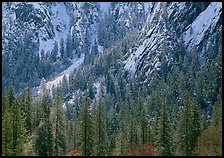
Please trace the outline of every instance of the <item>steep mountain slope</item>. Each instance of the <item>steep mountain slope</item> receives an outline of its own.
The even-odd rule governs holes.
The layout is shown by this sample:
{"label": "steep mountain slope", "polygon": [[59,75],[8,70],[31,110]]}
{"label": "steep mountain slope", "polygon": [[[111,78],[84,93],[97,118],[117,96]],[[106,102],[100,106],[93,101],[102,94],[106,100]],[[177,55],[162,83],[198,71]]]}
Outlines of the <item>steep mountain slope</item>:
{"label": "steep mountain slope", "polygon": [[[17,2],[9,3],[3,3],[2,30],[3,54],[3,79],[4,77],[3,87],[8,87],[10,81],[14,83],[17,81],[10,76],[18,76],[19,72],[22,72],[22,76],[26,76],[26,72],[30,77],[24,82],[24,77],[18,79],[21,84],[17,90],[28,85],[32,86],[38,86],[42,77],[46,78],[50,85],[57,82],[62,81],[61,72],[66,72],[67,79],[71,71],[73,71],[75,60],[83,61],[83,65],[93,63],[96,54],[112,47],[121,41],[126,36],[134,31],[140,31],[140,36],[133,46],[126,49],[122,58],[124,71],[129,72],[129,77],[133,76],[141,84],[145,83],[149,86],[152,81],[156,72],[166,74],[173,65],[178,64],[177,57],[186,51],[189,56],[194,47],[201,53],[196,54],[200,57],[200,64],[203,64],[204,59],[210,43],[217,45],[215,52],[219,49],[221,41],[221,35],[222,27],[221,23],[222,15],[222,4],[217,2],[191,3],[186,2],[182,3],[175,2],[169,3],[162,3],[152,2],[148,3],[138,2],[116,2],[108,3],[108,13],[104,9],[100,9],[102,5],[98,3],[86,2],[73,2],[55,3],[41,2],[31,3]],[[18,66],[24,54],[27,54],[28,60],[23,63],[23,66]],[[26,68],[31,63],[34,63],[28,72]],[[56,59],[51,59],[55,50],[56,50]],[[14,57],[19,53],[21,53],[21,58]],[[29,49],[25,48],[28,43],[30,45]],[[46,55],[42,57],[42,49]],[[57,45],[55,47],[55,40]],[[65,51],[67,53],[61,54]]]}
{"label": "steep mountain slope", "polygon": [[[4,2],[2,8],[3,8],[2,23],[2,42],[3,50],[2,48],[3,56],[3,68],[4,88],[9,86],[10,82],[13,84],[17,82],[21,83],[21,86],[16,85],[16,91],[28,86],[34,86],[38,84],[43,77],[48,79],[64,70],[64,69],[72,64],[73,59],[81,56],[81,54],[85,54],[89,52],[92,44],[96,36],[96,25],[99,17],[99,4],[90,2],[82,3],[78,2],[70,3],[59,2],[55,3],[43,2]],[[19,78],[15,79],[11,76],[16,76],[19,71],[24,72]],[[24,55],[28,60],[23,63],[23,67],[20,67]],[[24,82],[25,73],[29,76],[27,80],[30,83]],[[27,71],[27,69],[31,63],[33,63],[30,68],[33,72],[31,70]],[[89,45],[87,48],[87,40],[91,39]],[[18,59],[18,53],[22,56]],[[86,51],[83,51],[85,47]],[[42,70],[45,73],[41,73]],[[32,77],[34,81],[31,81]],[[54,68],[58,67],[58,69]]]}
{"label": "steep mountain slope", "polygon": [[[165,65],[164,69],[168,67],[172,64],[175,64],[173,58],[180,53],[182,48],[178,47],[183,43],[186,50],[189,55],[194,47],[201,53],[197,55],[200,56],[202,61],[208,48],[209,43],[217,44],[217,48],[221,47],[220,46],[221,40],[221,31],[222,27],[221,23],[222,13],[221,9],[223,4],[214,2],[215,3],[170,3],[166,4],[162,3],[153,3],[151,10],[148,15],[147,20],[143,29],[141,33],[141,39],[137,47],[133,49],[129,56],[124,62],[124,68],[129,71],[131,75],[136,75],[134,76],[142,79],[139,81],[143,81],[149,83],[153,77],[152,73],[159,69]],[[161,65],[161,61],[164,57],[166,62]]]}
{"label": "steep mountain slope", "polygon": [[145,13],[145,6],[143,2],[120,2],[122,3],[116,2],[112,2],[112,13],[117,20],[118,24],[125,26],[128,30],[133,30],[131,29],[135,28],[140,30],[143,26],[146,14]]}

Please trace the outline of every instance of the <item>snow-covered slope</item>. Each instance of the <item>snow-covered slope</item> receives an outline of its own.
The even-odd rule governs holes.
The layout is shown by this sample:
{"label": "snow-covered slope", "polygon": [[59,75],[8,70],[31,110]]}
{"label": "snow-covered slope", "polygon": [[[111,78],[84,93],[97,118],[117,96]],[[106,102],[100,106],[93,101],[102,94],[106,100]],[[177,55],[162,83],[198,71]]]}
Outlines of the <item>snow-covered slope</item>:
{"label": "snow-covered slope", "polygon": [[139,30],[142,29],[143,26],[145,21],[146,16],[145,13],[145,4],[142,2],[114,2],[113,1],[114,5],[111,9],[112,9],[112,13],[117,21],[121,26],[125,26],[128,30],[133,30],[131,29],[135,28]]}
{"label": "snow-covered slope", "polygon": [[[8,45],[17,47],[18,41],[22,40],[26,34],[32,34],[32,42],[37,45],[36,50],[32,50],[34,54],[39,53],[43,50],[47,53],[53,49],[55,40],[59,44],[60,39],[63,38],[65,42],[68,35],[73,36],[77,36],[77,44],[75,47],[80,49],[80,54],[69,59],[73,63],[67,69],[60,73],[53,79],[47,82],[47,87],[50,89],[61,81],[64,74],[68,78],[68,74],[80,65],[84,59],[84,55],[79,58],[76,57],[89,52],[95,41],[98,47],[99,52],[103,52],[104,48],[111,47],[106,45],[101,46],[98,38],[101,27],[97,25],[103,16],[103,12],[109,11],[108,21],[111,18],[116,25],[116,29],[110,26],[111,33],[115,30],[113,34],[117,35],[129,33],[134,30],[140,31],[140,39],[126,54],[123,62],[124,68],[131,75],[137,78],[141,78],[141,82],[150,83],[153,77],[154,72],[159,71],[164,67],[172,66],[174,59],[175,53],[179,52],[179,44],[184,43],[186,50],[190,53],[194,46],[202,53],[198,56],[203,56],[206,52],[209,42],[217,44],[217,50],[221,42],[222,24],[222,2],[206,2],[202,3],[184,2],[180,3],[176,2],[163,3],[159,2],[136,2],[102,2],[98,3],[92,2],[58,2],[54,3],[46,2],[4,2],[2,6],[3,11],[2,20],[2,48],[2,52],[10,52],[7,48]],[[89,42],[88,49],[86,45]],[[61,69],[65,68],[63,64]]]}
{"label": "snow-covered slope", "polygon": [[109,8],[110,4],[110,2],[100,2],[101,10],[103,12],[107,12]]}
{"label": "snow-covered slope", "polygon": [[[128,58],[124,62],[124,69],[128,71],[130,75],[143,79],[141,82],[149,83],[153,78],[153,73],[156,71],[161,69],[161,67],[168,67],[173,64],[173,59],[176,53],[180,52],[179,44],[184,43],[188,52],[190,52],[194,46],[201,52],[206,52],[207,48],[209,42],[216,43],[220,43],[220,34],[222,26],[221,23],[222,7],[222,3],[218,2],[208,3],[203,3],[203,5],[199,3],[180,3],[174,2],[172,3],[151,3],[148,14],[146,22],[141,32],[141,37],[137,47],[134,47]],[[166,64],[161,66],[161,60],[165,60]]]}
{"label": "snow-covered slope", "polygon": [[[56,87],[62,83],[62,80],[64,76],[66,77],[69,82],[69,76],[73,71],[79,67],[80,67],[84,60],[84,54],[82,54],[80,58],[74,58],[72,62],[72,65],[71,65],[65,70],[56,76],[52,79],[48,81],[45,81],[46,86],[45,84],[47,91],[48,89],[51,95],[52,93],[52,87]],[[42,91],[41,86],[36,87],[33,89],[36,89],[37,93],[38,94],[42,93],[43,89]],[[34,95],[36,95],[35,93]]]}
{"label": "snow-covered slope", "polygon": [[51,89],[53,85],[54,86],[56,87],[58,84],[62,83],[61,82],[64,75],[67,79],[68,81],[70,73],[80,66],[83,63],[84,59],[84,54],[82,54],[80,58],[74,58],[72,62],[72,65],[71,65],[65,70],[58,75],[53,79],[52,80],[47,82],[46,85],[47,85],[47,89]]}
{"label": "snow-covered slope", "polygon": [[55,5],[54,5],[50,8],[50,12],[51,16],[50,21],[53,27],[54,37],[47,40],[42,38],[41,40],[40,38],[40,44],[39,49],[40,51],[43,50],[46,52],[50,51],[53,49],[54,43],[56,40],[58,44],[61,38],[63,38],[65,42],[66,40],[66,38],[69,33],[70,29],[69,31],[70,18],[67,12],[66,11],[66,6],[63,4],[65,3],[59,3]]}
{"label": "snow-covered slope", "polygon": [[185,31],[183,35],[184,43],[189,51],[195,46],[198,46],[200,43],[204,38],[206,34],[211,33],[213,32],[222,12],[221,10],[222,8],[222,3],[218,2],[212,2],[207,8],[207,9],[200,14],[188,28],[187,31]]}

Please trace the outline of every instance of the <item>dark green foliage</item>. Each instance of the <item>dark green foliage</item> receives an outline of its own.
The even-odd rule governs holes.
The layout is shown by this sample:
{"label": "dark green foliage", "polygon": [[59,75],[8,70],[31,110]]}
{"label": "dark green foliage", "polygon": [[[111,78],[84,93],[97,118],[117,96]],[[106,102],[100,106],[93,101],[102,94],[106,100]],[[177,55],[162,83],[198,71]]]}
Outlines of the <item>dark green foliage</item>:
{"label": "dark green foliage", "polygon": [[103,156],[107,155],[108,146],[107,142],[108,142],[106,126],[106,115],[105,106],[103,101],[104,97],[104,87],[102,83],[100,85],[99,99],[97,104],[96,123],[96,141],[95,146],[96,144],[96,155],[99,156]]}
{"label": "dark green foliage", "polygon": [[172,154],[172,146],[170,130],[170,124],[168,116],[167,105],[166,101],[163,101],[161,106],[160,109],[159,114],[157,120],[158,118],[158,128],[157,143],[159,150],[160,155],[163,156],[171,156]]}
{"label": "dark green foliage", "polygon": [[52,128],[50,118],[50,111],[49,100],[45,97],[44,97],[41,102],[40,107],[40,116],[40,120],[39,124],[37,128],[37,133],[38,137],[37,137],[35,146],[36,148],[36,152],[39,154],[37,155],[45,156],[49,156],[53,155],[54,151],[53,138],[52,132]]}
{"label": "dark green foliage", "polygon": [[81,148],[84,156],[88,156],[92,155],[93,151],[93,128],[92,124],[91,117],[89,109],[89,100],[87,96],[85,96],[84,99],[83,106],[81,110],[80,118],[81,132]]}
{"label": "dark green foliage", "polygon": [[51,59],[54,63],[57,59],[58,51],[58,45],[57,41],[55,41],[53,49],[51,53]]}
{"label": "dark green foliage", "polygon": [[[97,155],[127,155],[127,148],[133,145],[151,144],[156,147],[160,155],[169,156],[175,155],[186,156],[193,155],[198,143],[201,133],[214,133],[214,141],[221,136],[214,131],[221,128],[222,74],[222,54],[221,47],[216,48],[211,43],[207,52],[205,50],[205,63],[201,62],[201,55],[195,46],[192,51],[187,53],[184,46],[181,42],[178,50],[171,50],[170,43],[166,38],[162,39],[162,48],[160,52],[161,69],[152,73],[152,79],[149,84],[144,82],[144,74],[129,75],[123,68],[124,62],[133,50],[137,48],[139,39],[138,31],[131,31],[117,22],[118,12],[109,11],[100,19],[97,37],[92,43],[90,32],[87,28],[84,34],[83,45],[80,45],[80,40],[75,29],[67,36],[66,41],[62,38],[59,44],[55,41],[53,51],[42,50],[39,57],[38,45],[33,42],[34,34],[27,32],[15,46],[11,41],[3,57],[3,78],[4,92],[8,89],[10,83],[16,87],[16,92],[25,87],[38,85],[41,78],[47,78],[54,73],[60,72],[68,66],[72,58],[80,57],[81,53],[85,54],[84,65],[74,71],[67,79],[64,75],[60,86],[52,88],[53,99],[47,94],[46,85],[41,99],[37,98],[32,99],[30,89],[25,90],[17,99],[12,88],[9,88],[9,92],[3,95],[2,104],[2,147],[3,155],[25,155],[25,146],[34,146],[35,151],[29,151],[36,155],[44,156],[55,155],[65,155],[71,150],[81,151],[84,156]],[[162,21],[169,33],[170,24],[167,17],[167,4],[164,4]],[[100,87],[100,92],[96,98],[96,90],[93,86],[102,79],[105,85]],[[91,4],[85,3],[83,7],[87,15]],[[73,97],[73,103],[65,103],[64,108],[62,100],[67,101]],[[99,53],[98,45],[103,46],[103,54]],[[215,148],[215,153],[220,145],[213,141]],[[138,22],[140,15],[135,15],[133,20]],[[133,28],[142,28],[141,23]],[[201,5],[200,9],[205,9],[207,5]],[[88,90],[88,96],[81,97]],[[111,3],[111,8],[115,7],[115,3]],[[207,117],[212,114],[211,119]]]}
{"label": "dark green foliage", "polygon": [[65,154],[67,152],[66,147],[66,124],[65,115],[63,107],[61,98],[58,96],[57,96],[55,101],[54,106],[52,110],[52,117],[51,115],[52,121],[52,127],[54,138],[53,136],[54,141],[53,141],[55,145],[55,150],[54,148],[55,155]]}
{"label": "dark green foliage", "polygon": [[28,140],[29,139],[28,132],[26,128],[26,124],[23,110],[22,109],[21,102],[16,98],[14,98],[14,96],[13,91],[12,86],[9,91],[8,96],[2,96],[6,98],[4,102],[5,106],[5,107],[2,118],[2,154],[5,156],[10,156],[21,155],[19,156],[25,155],[24,150],[24,145]]}

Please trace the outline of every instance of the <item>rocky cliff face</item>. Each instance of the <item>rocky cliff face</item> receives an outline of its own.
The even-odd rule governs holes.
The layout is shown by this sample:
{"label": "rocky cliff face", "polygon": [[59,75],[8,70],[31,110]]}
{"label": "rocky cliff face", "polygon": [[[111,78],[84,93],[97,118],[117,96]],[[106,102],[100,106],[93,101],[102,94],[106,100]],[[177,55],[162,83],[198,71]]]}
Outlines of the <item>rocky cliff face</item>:
{"label": "rocky cliff face", "polygon": [[[221,44],[222,22],[222,3],[216,2],[206,2],[200,3],[180,2],[182,3],[174,2],[165,3],[153,2],[136,2],[111,2],[108,11],[106,20],[104,20],[105,16],[101,9],[99,3],[87,2],[59,2],[55,3],[51,2],[4,2],[2,7],[3,11],[2,20],[2,38],[3,53],[9,53],[16,52],[21,53],[21,51],[11,51],[17,48],[18,43],[23,44],[24,36],[30,34],[30,41],[35,47],[31,48],[34,54],[40,53],[42,49],[46,53],[52,51],[55,41],[59,44],[61,37],[65,42],[68,36],[77,36],[77,47],[82,51],[81,54],[85,54],[92,49],[92,46],[96,40],[99,51],[103,45],[108,48],[113,46],[112,43],[123,38],[115,38],[119,36],[123,37],[135,30],[140,31],[140,36],[134,47],[128,49],[131,51],[126,52],[123,69],[131,76],[133,76],[139,80],[139,82],[150,84],[154,77],[154,72],[165,72],[174,64],[176,64],[176,56],[180,53],[186,52],[189,56],[194,48],[199,51],[200,63],[202,65],[210,43],[217,46],[215,52],[220,48]],[[89,42],[88,50],[84,53],[84,49],[87,49],[86,42]],[[104,43],[106,40],[111,42]]]}
{"label": "rocky cliff face", "polygon": [[[186,51],[187,54],[191,54],[193,48],[200,52],[198,55],[202,65],[210,43],[217,46],[216,53],[221,43],[221,36],[222,26],[221,22],[222,16],[222,4],[217,2],[207,3],[178,3],[174,2],[172,3],[151,3],[151,7],[149,11],[147,19],[143,28],[141,32],[141,37],[138,46],[132,49],[132,51],[129,56],[124,62],[124,66],[125,70],[128,70],[129,74],[133,75],[137,78],[141,78],[141,81],[148,83],[153,79],[153,74],[156,70],[160,71],[162,66],[166,68],[175,63],[173,62],[176,55],[182,51]],[[161,60],[167,61],[162,65],[161,64]],[[181,44],[184,47],[180,48]]]}
{"label": "rocky cliff face", "polygon": [[[39,2],[29,3],[25,2],[21,3],[12,2],[8,3],[3,3],[3,39],[4,46],[6,46],[8,41],[13,39],[15,42],[27,32],[31,32],[35,37],[38,43],[40,52],[43,48],[44,52],[51,51],[54,41],[59,41],[62,37],[65,41],[68,34],[75,30],[81,40],[86,28],[91,32],[90,27],[98,21],[99,7],[98,3],[77,3],[79,2],[71,3],[53,3]],[[5,50],[3,47],[3,52]]]}

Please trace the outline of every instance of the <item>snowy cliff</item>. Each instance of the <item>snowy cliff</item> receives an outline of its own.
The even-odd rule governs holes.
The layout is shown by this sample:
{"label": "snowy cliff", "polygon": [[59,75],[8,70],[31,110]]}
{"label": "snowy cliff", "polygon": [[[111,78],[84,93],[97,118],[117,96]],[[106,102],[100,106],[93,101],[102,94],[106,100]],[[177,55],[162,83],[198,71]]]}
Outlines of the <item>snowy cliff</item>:
{"label": "snowy cliff", "polygon": [[135,75],[135,77],[143,77],[145,83],[149,83],[153,77],[153,71],[160,70],[161,66],[161,61],[165,55],[166,67],[172,64],[176,64],[173,61],[174,56],[181,51],[179,47],[180,44],[184,43],[187,53],[191,53],[191,52],[194,47],[202,53],[198,54],[203,60],[203,58],[210,42],[213,43],[217,43],[217,49],[220,45],[219,44],[221,40],[221,31],[222,27],[221,23],[222,13],[222,2],[202,3],[178,3],[174,2],[172,3],[151,3],[151,9],[148,14],[146,22],[141,32],[141,37],[138,46],[132,49],[132,54],[131,52],[129,56],[124,62],[124,68],[128,71],[130,75]]}

